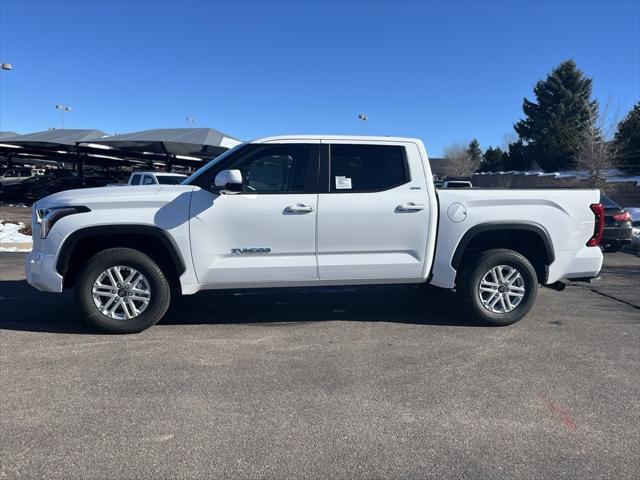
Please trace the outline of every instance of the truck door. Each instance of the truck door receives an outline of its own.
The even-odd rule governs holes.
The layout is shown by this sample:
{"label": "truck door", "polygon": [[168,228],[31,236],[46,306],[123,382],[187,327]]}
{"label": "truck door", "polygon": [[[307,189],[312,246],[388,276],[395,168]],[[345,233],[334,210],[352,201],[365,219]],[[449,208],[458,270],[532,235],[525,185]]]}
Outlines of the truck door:
{"label": "truck door", "polygon": [[[190,209],[190,232],[193,260],[198,281],[210,286],[233,287],[274,285],[317,280],[316,241],[317,191],[319,156],[319,142],[311,143],[248,144],[233,158],[225,160],[217,171],[224,169],[236,169],[241,171],[243,182],[239,192],[218,192],[215,187],[198,189],[193,192]],[[213,175],[209,181],[213,184]]]}
{"label": "truck door", "polygon": [[321,281],[359,281],[418,280],[422,278],[426,252],[429,208],[424,171],[417,146],[410,143],[365,143],[334,141],[322,141],[320,196],[318,200],[318,253],[319,275]]}

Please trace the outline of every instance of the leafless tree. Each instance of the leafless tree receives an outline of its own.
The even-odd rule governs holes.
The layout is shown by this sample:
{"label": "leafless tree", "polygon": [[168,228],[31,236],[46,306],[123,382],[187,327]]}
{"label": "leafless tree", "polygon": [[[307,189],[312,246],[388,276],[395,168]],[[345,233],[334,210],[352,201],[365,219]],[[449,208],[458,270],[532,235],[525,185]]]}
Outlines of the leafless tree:
{"label": "leafless tree", "polygon": [[503,135],[502,142],[499,147],[505,152],[509,152],[509,146],[510,145],[518,141],[518,136],[515,132],[511,131],[513,132],[508,132]]}
{"label": "leafless tree", "polygon": [[466,145],[461,143],[454,143],[444,148],[445,170],[446,176],[451,177],[467,177],[473,174],[479,167],[478,162],[473,159]]}
{"label": "leafless tree", "polygon": [[580,145],[576,154],[576,165],[578,170],[587,172],[588,176],[586,182],[589,186],[597,188],[603,188],[606,183],[605,172],[614,167],[613,161],[615,154],[612,139],[617,123],[608,114],[609,110],[607,106],[600,115],[597,105],[592,111],[592,120],[588,129],[581,140]]}

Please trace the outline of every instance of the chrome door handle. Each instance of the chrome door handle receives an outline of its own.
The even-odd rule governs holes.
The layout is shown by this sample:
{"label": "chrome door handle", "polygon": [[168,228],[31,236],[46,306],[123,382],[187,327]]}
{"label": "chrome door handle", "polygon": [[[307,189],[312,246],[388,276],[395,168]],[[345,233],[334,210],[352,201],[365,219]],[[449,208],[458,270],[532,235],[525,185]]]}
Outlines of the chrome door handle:
{"label": "chrome door handle", "polygon": [[294,205],[290,205],[286,207],[285,212],[288,213],[310,213],[314,211],[316,207],[312,206],[308,206],[303,204],[296,204]]}
{"label": "chrome door handle", "polygon": [[396,212],[406,212],[419,211],[424,209],[426,205],[420,204],[416,204],[412,202],[407,202],[409,203],[404,203],[396,207]]}

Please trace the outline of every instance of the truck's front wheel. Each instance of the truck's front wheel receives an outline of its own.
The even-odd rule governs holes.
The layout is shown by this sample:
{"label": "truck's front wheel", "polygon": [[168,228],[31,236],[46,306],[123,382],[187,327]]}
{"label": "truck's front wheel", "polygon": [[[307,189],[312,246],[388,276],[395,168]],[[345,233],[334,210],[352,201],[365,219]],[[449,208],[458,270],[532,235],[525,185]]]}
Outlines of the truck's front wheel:
{"label": "truck's front wheel", "polygon": [[472,316],[487,324],[500,326],[514,323],[526,316],[533,306],[537,293],[538,282],[535,270],[526,257],[516,251],[505,249],[494,249],[483,252],[476,261],[464,266],[459,281],[458,290],[463,296],[467,309]]}
{"label": "truck's front wheel", "polygon": [[86,321],[109,333],[133,333],[141,331],[157,323],[167,311],[170,301],[170,286],[162,271],[154,261],[142,252],[127,248],[112,248],[98,253],[87,262],[76,280],[75,294]]}

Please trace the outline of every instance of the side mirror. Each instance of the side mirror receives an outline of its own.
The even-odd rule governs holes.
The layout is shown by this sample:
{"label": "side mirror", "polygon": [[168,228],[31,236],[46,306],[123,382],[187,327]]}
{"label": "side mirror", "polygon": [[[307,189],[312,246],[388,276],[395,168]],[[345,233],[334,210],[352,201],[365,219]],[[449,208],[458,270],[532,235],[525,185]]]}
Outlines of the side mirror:
{"label": "side mirror", "polygon": [[217,174],[214,181],[215,187],[224,188],[234,191],[240,191],[242,184],[242,175],[240,170],[223,170]]}

